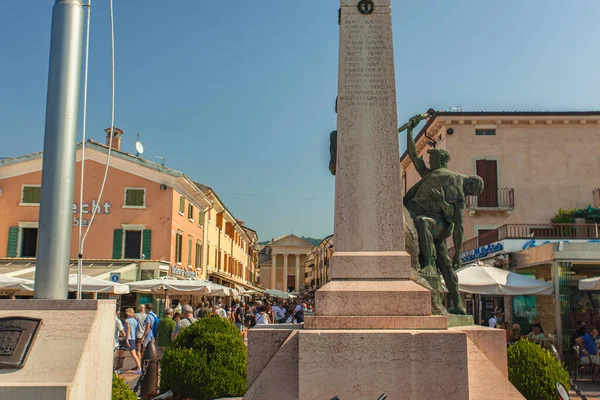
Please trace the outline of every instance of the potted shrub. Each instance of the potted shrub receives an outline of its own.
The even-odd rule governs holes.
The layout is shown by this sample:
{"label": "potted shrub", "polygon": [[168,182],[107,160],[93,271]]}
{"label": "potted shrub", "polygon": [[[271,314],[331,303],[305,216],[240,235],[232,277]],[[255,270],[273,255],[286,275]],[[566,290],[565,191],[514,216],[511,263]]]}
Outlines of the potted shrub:
{"label": "potted shrub", "polygon": [[137,400],[137,396],[134,393],[125,382],[122,378],[120,378],[113,374],[112,389],[112,393],[111,400]]}
{"label": "potted shrub", "polygon": [[222,397],[242,397],[246,390],[247,380],[247,350],[237,328],[230,322],[215,316],[198,320],[179,334],[170,347],[166,349],[161,364],[161,377],[160,382],[161,392],[172,390],[175,398],[191,398],[197,400],[209,400]]}
{"label": "potted shrub", "polygon": [[508,348],[508,366],[509,380],[527,400],[545,400],[557,398],[556,389],[556,383],[559,382],[568,389],[570,387],[568,371],[561,361],[557,360],[550,352],[544,349],[540,345],[525,339],[519,341]]}

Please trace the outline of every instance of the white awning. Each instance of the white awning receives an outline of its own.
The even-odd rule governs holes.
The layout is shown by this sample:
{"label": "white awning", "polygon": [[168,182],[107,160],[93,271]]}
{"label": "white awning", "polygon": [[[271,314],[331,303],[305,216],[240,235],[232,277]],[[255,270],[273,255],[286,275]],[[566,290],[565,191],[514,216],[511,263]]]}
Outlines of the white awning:
{"label": "white awning", "polygon": [[[81,283],[82,285],[82,293],[100,293],[121,294],[125,294],[129,293],[129,288],[127,285],[84,275],[82,275]],[[77,291],[77,274],[69,274],[69,291]]]}
{"label": "white awning", "polygon": [[579,280],[578,286],[579,290],[600,290],[600,277],[593,277],[591,278],[583,279]]}
{"label": "white awning", "polygon": [[457,270],[459,290],[468,293],[490,295],[549,295],[553,294],[553,286],[551,283],[536,279],[531,278],[505,270],[481,264],[473,264]]}

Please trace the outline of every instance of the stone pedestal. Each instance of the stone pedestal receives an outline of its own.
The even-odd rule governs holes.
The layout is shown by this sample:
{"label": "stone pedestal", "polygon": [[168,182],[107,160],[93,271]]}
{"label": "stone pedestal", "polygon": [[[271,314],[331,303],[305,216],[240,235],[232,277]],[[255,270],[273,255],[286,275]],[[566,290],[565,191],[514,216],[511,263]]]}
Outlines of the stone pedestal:
{"label": "stone pedestal", "polygon": [[247,400],[261,399],[296,400],[330,399],[338,395],[340,399],[375,399],[385,392],[388,399],[434,399],[457,400],[482,399],[523,399],[506,378],[506,358],[495,354],[506,354],[505,331],[499,330],[481,331],[463,327],[448,330],[448,317],[431,315],[431,292],[411,280],[411,260],[404,247],[403,210],[402,201],[390,0],[341,0],[335,215],[335,252],[330,261],[331,281],[315,293],[316,315],[306,315],[303,329],[251,328],[248,335],[249,360]]}
{"label": "stone pedestal", "polygon": [[115,319],[115,300],[0,300],[0,318],[9,317],[26,317],[39,318],[43,320],[24,367],[20,369],[0,369],[0,399],[39,400],[105,400],[111,398]]}

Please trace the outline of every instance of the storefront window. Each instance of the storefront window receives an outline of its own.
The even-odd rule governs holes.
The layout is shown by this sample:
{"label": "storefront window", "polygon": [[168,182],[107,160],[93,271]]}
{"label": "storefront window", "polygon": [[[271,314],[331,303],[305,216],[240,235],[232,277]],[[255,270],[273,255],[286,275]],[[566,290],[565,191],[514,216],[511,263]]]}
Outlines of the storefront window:
{"label": "storefront window", "polygon": [[518,323],[521,327],[521,332],[524,334],[531,332],[531,324],[537,317],[537,301],[535,296],[514,296],[512,299],[512,305],[513,323]]}

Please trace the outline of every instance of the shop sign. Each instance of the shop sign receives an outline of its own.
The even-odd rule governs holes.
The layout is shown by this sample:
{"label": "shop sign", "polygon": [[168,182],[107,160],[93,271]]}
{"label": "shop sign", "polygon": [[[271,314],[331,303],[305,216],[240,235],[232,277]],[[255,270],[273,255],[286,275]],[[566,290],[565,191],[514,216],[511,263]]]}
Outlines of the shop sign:
{"label": "shop sign", "polygon": [[197,278],[197,274],[196,272],[185,269],[182,268],[175,265],[174,264],[171,268],[171,274],[174,275],[187,278]]}
{"label": "shop sign", "polygon": [[543,245],[550,243],[554,243],[559,242],[568,243],[572,241],[578,243],[576,242],[583,243],[595,243],[600,242],[600,240],[595,239],[589,240],[575,240],[555,239],[545,240],[545,241],[538,243],[537,239],[531,239],[524,244],[522,248],[524,250],[535,247]]}
{"label": "shop sign", "polygon": [[[91,214],[95,211],[96,215],[106,214],[110,214],[110,208],[111,206],[109,202],[106,202],[102,205],[93,200],[91,205],[91,207],[89,203],[83,203],[81,208],[82,214]],[[80,223],[78,216],[73,216],[73,226],[77,227]],[[73,204],[73,214],[79,214],[78,208],[78,204]],[[82,226],[88,226],[88,220],[82,218],[81,223]]]}
{"label": "shop sign", "polygon": [[501,242],[489,244],[467,252],[463,252],[461,256],[461,261],[464,263],[470,262],[479,259],[484,258],[498,252],[503,251],[504,248]]}

